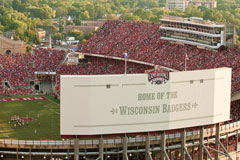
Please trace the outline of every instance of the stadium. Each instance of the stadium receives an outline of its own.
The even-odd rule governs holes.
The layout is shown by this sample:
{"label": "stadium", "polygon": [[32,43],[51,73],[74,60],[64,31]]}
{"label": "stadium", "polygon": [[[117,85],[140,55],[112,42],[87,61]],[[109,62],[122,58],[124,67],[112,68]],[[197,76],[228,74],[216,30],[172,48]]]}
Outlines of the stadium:
{"label": "stadium", "polygon": [[[24,54],[17,53],[0,55],[0,98],[0,159],[97,159],[129,160],[174,159],[238,159],[239,150],[240,110],[240,48],[236,45],[225,47],[220,46],[216,51],[197,45],[166,40],[161,38],[160,24],[132,21],[108,21],[85,43],[81,45],[75,53],[70,53],[66,50],[35,48],[33,52]],[[112,132],[101,134],[91,134],[87,135],[81,134],[60,134],[60,103],[57,97],[61,97],[60,92],[62,88],[60,75],[83,75],[91,77],[91,75],[120,75],[125,73],[129,75],[142,74],[157,67],[172,74],[179,71],[194,71],[227,67],[232,69],[230,94],[231,106],[227,109],[230,113],[228,120],[208,125],[198,125],[189,127],[161,130],[150,130],[125,132]]]}

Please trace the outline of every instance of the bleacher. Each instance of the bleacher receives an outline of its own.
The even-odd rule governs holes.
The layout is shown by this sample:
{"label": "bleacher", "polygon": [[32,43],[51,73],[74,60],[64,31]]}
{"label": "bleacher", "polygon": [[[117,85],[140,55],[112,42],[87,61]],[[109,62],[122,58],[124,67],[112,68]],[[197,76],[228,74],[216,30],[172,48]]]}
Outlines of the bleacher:
{"label": "bleacher", "polygon": [[[159,24],[143,22],[129,21],[107,21],[88,41],[80,46],[78,52],[105,55],[124,58],[124,52],[128,52],[128,58],[135,60],[142,61],[171,68],[178,70],[184,70],[185,64],[186,53],[190,59],[187,62],[187,70],[205,69],[223,67],[231,67],[233,72],[232,77],[232,94],[240,90],[240,50],[239,46],[217,51],[202,49],[193,46],[177,44],[164,40],[160,40],[161,34],[158,32]],[[60,75],[68,74],[71,75],[83,75],[106,74],[124,74],[124,61],[87,56],[85,62],[82,62],[78,65],[67,65],[61,62],[65,59],[66,52],[61,50],[38,48],[31,53],[23,54],[0,55],[0,95],[18,95],[33,94],[33,89],[30,85],[30,81],[34,79],[34,71],[55,72],[57,73],[56,83],[54,82],[56,94],[60,92]],[[145,70],[152,69],[152,67],[145,65],[133,63],[128,63],[128,73],[144,73]],[[240,119],[240,115],[235,111],[239,110],[239,101],[232,103],[232,119],[235,120]],[[8,87],[2,82],[9,82]]]}

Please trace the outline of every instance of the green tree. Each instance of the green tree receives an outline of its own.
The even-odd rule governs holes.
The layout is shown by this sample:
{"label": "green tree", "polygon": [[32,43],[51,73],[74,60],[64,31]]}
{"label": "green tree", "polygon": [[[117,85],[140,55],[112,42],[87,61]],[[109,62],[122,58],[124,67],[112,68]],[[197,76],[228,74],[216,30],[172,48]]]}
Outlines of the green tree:
{"label": "green tree", "polygon": [[114,14],[108,14],[107,19],[113,20],[117,20],[119,18]]}
{"label": "green tree", "polygon": [[138,7],[145,8],[150,8],[159,7],[159,1],[157,0],[138,0]]}
{"label": "green tree", "polygon": [[37,32],[32,30],[27,30],[24,34],[25,37],[28,42],[35,44],[39,44],[40,42],[40,40]]}
{"label": "green tree", "polygon": [[94,33],[95,32],[91,32],[86,34],[83,36],[83,39],[88,40]]}
{"label": "green tree", "polygon": [[157,16],[152,16],[149,20],[156,23],[159,23],[161,17]]}
{"label": "green tree", "polygon": [[98,5],[95,6],[95,13],[94,18],[98,19],[102,18],[105,12],[105,10],[103,6],[103,5],[98,4]]}
{"label": "green tree", "polygon": [[82,36],[82,31],[75,29],[74,29],[68,32],[68,34],[69,37],[75,37],[76,40],[80,40]]}
{"label": "green tree", "polygon": [[185,16],[188,17],[202,17],[203,15],[203,14],[200,9],[196,6],[195,5],[193,6],[187,7],[185,11]]}
{"label": "green tree", "polygon": [[138,8],[140,9],[135,10],[134,15],[136,16],[140,16],[144,13],[144,9],[142,8]]}
{"label": "green tree", "polygon": [[88,41],[86,39],[82,39],[81,42],[81,44],[86,43]]}
{"label": "green tree", "polygon": [[58,32],[59,33],[55,33],[53,37],[53,40],[63,40],[64,39],[64,35],[63,34]]}
{"label": "green tree", "polygon": [[32,50],[32,49],[31,45],[27,45],[26,48],[26,52],[31,52]]}
{"label": "green tree", "polygon": [[75,25],[79,25],[77,26],[81,25],[81,21],[83,21],[79,18],[75,18],[73,21]]}
{"label": "green tree", "polygon": [[50,7],[46,4],[43,4],[40,8],[40,13],[42,18],[45,19],[50,19],[55,17],[55,10]]}
{"label": "green tree", "polygon": [[0,22],[0,32],[2,33],[4,29],[4,27]]}
{"label": "green tree", "polygon": [[224,21],[223,18],[222,12],[215,9],[211,9],[213,10],[208,10],[205,12],[204,13],[203,18],[206,19],[213,21],[219,22],[223,22]]}
{"label": "green tree", "polygon": [[63,32],[64,30],[64,25],[60,23],[59,26],[59,32]]}
{"label": "green tree", "polygon": [[153,15],[151,11],[149,9],[148,11],[144,11],[140,16],[141,19],[146,20],[150,20],[151,17],[153,17]]}
{"label": "green tree", "polygon": [[61,6],[59,7],[57,7],[56,10],[56,17],[63,17],[67,15],[67,11],[65,7]]}
{"label": "green tree", "polygon": [[166,0],[159,0],[159,7],[165,7],[166,5]]}
{"label": "green tree", "polygon": [[184,12],[180,11],[182,10],[177,9],[173,9],[172,11],[167,14],[167,15],[180,17],[184,17]]}
{"label": "green tree", "polygon": [[22,10],[22,1],[20,0],[13,0],[12,3],[12,5],[13,9],[18,10]]}
{"label": "green tree", "polygon": [[93,4],[87,4],[86,6],[86,10],[89,14],[90,18],[93,19],[95,18],[95,8]]}
{"label": "green tree", "polygon": [[90,16],[88,11],[84,11],[83,13],[82,11],[78,17],[79,20],[86,20],[90,19]]}
{"label": "green tree", "polygon": [[0,13],[1,15],[5,15],[7,13],[7,9],[3,6],[0,6]]}
{"label": "green tree", "polygon": [[151,9],[151,10],[153,14],[153,15],[160,16],[165,15],[169,15],[170,13],[170,11],[166,9],[155,8]]}
{"label": "green tree", "polygon": [[141,20],[139,17],[132,14],[127,13],[123,13],[125,14],[122,14],[120,18],[126,20],[138,21]]}

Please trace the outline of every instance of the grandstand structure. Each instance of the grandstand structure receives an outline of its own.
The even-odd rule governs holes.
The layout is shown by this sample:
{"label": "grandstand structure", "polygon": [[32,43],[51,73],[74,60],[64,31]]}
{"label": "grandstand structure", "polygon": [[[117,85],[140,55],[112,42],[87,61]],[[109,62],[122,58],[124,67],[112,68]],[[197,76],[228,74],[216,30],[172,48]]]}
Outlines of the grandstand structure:
{"label": "grandstand structure", "polygon": [[165,16],[159,20],[161,20],[161,26],[159,27],[159,31],[161,34],[161,39],[175,41],[180,43],[192,45],[211,49],[218,49],[222,46],[233,46],[235,43],[235,29],[233,25],[229,25],[221,23],[218,23],[207,20],[203,20],[202,18],[192,17],[188,18],[176,17],[169,16]]}
{"label": "grandstand structure", "polygon": [[[159,30],[163,25],[159,24],[133,21],[107,21],[88,41],[79,47],[78,52],[84,55],[85,61],[81,61],[78,65],[67,65],[65,62],[67,53],[63,50],[37,48],[32,53],[20,54],[14,53],[7,55],[6,54],[0,55],[0,95],[24,95],[36,93],[35,85],[41,85],[35,77],[34,72],[56,72],[56,77],[52,82],[51,88],[54,93],[59,95],[60,89],[60,75],[88,75],[111,74],[120,74],[124,73],[124,57],[123,53],[128,52],[128,60],[127,74],[142,73],[156,65],[161,66],[167,70],[178,71],[183,71],[186,65],[186,70],[194,70],[224,67],[232,67],[232,82],[231,91],[232,95],[231,110],[231,121],[209,126],[203,126],[191,128],[184,128],[176,130],[159,131],[146,133],[139,133],[119,135],[92,136],[86,141],[86,137],[76,136],[74,140],[54,141],[11,140],[3,139],[0,140],[0,159],[48,159],[52,158],[73,159],[74,152],[77,154],[79,159],[87,158],[98,159],[182,159],[198,159],[214,158],[236,157],[239,151],[240,109],[240,47],[236,45],[231,46],[227,48],[216,50],[209,50],[194,44],[188,45],[188,43],[181,44],[163,39],[163,35]],[[220,30],[216,31],[217,35],[225,36],[220,33],[224,30],[224,26],[220,26]],[[63,137],[66,139],[74,137]],[[204,34],[213,34],[208,33],[204,31]],[[188,58],[186,61],[186,54]]]}

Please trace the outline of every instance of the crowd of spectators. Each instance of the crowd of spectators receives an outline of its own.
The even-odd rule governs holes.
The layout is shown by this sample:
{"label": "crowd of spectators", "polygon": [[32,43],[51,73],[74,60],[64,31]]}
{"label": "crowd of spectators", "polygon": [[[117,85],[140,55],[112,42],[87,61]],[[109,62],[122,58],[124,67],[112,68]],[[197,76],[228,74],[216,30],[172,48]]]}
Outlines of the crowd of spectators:
{"label": "crowd of spectators", "polygon": [[[34,72],[56,72],[56,82],[54,81],[55,85],[56,93],[60,94],[60,75],[68,74],[69,75],[83,75],[114,74],[124,74],[124,62],[116,60],[101,58],[91,57],[87,57],[85,61],[82,62],[78,65],[68,65],[63,62],[66,56],[66,51],[61,50],[48,49],[40,48],[35,50],[31,53],[24,54],[20,54],[0,55],[0,61],[0,95],[20,95],[31,94],[35,91],[31,86],[30,81],[37,81],[34,76]],[[153,68],[148,66],[129,62],[127,72],[130,73],[144,73],[144,71]]]}
{"label": "crowd of spectators", "polygon": [[32,94],[34,91],[30,84],[30,80],[34,80],[34,72],[37,71],[42,71],[47,72],[56,71],[57,67],[61,64],[61,62],[65,56],[65,51],[61,50],[56,50],[40,48],[35,50],[31,53],[23,54],[12,54],[6,55],[0,54],[0,95],[19,95]]}
{"label": "crowd of spectators", "polygon": [[12,54],[10,55],[0,55],[0,80],[0,94],[9,95],[12,93],[17,93],[15,94],[22,93],[27,93],[30,89],[29,84],[29,80],[27,71],[26,66],[24,63],[24,62],[23,58],[21,54]]}
{"label": "crowd of spectators", "polygon": [[30,73],[31,79],[34,79],[34,73],[35,71],[42,72],[52,72],[56,71],[57,67],[61,64],[61,62],[64,58],[66,54],[64,50],[58,50],[50,49],[41,48],[34,50],[34,52],[25,54],[24,53],[24,58],[26,63],[28,72]]}
{"label": "crowd of spectators", "polygon": [[87,42],[79,47],[78,51],[85,53],[89,53],[105,55],[119,57],[124,57],[123,53],[128,52],[128,58],[131,59],[143,61],[171,68],[178,70],[184,70],[185,66],[185,60],[186,54],[189,59],[187,62],[187,70],[206,69],[210,68],[227,67],[232,67],[233,74],[232,81],[232,94],[240,89],[240,48],[237,46],[230,48],[216,51],[198,48],[195,46],[184,45],[172,43],[172,42],[160,39],[161,36],[159,32],[158,33],[159,24],[142,22],[130,21],[108,21],[99,29],[97,33],[92,36]]}
{"label": "crowd of spectators", "polygon": [[[56,90],[58,94],[60,90],[60,75],[93,75],[112,74],[123,74],[124,72],[124,62],[122,61],[117,60],[94,57],[88,56],[90,57],[86,57],[87,60],[83,62],[78,65],[67,65],[65,64],[60,66],[57,70],[57,81]],[[146,69],[147,70],[154,68],[149,66],[133,63],[128,62],[127,67],[127,72],[128,74],[139,73],[144,73]]]}
{"label": "crowd of spectators", "polygon": [[236,101],[232,101],[231,104],[231,108],[230,113],[231,111],[231,117],[232,121],[240,120],[240,100],[234,100]]}
{"label": "crowd of spectators", "polygon": [[[126,21],[107,21],[88,41],[80,46],[78,51],[85,53],[89,53],[105,55],[119,57],[123,58],[125,52],[128,52],[128,59],[138,60],[179,70],[184,70],[186,54],[188,56],[187,65],[187,70],[204,69],[222,67],[231,67],[233,72],[232,77],[232,94],[240,90],[240,48],[236,46],[226,49],[216,51],[197,48],[196,46],[182,45],[159,39],[162,35],[158,32],[159,24],[142,22]],[[0,55],[0,95],[33,94],[33,89],[30,84],[30,81],[35,80],[34,75],[34,71],[53,72],[57,72],[55,86],[56,93],[60,93],[60,75],[68,74],[69,75],[82,75],[115,74],[124,74],[124,62],[117,60],[87,56],[85,56],[86,60],[79,63],[79,65],[66,65],[63,61],[66,57],[66,52],[61,50],[38,48],[31,53],[21,54]],[[145,70],[152,69],[150,66],[133,63],[128,62],[127,73],[144,73]],[[239,101],[232,103],[231,111],[233,120],[240,120],[239,109]]]}

